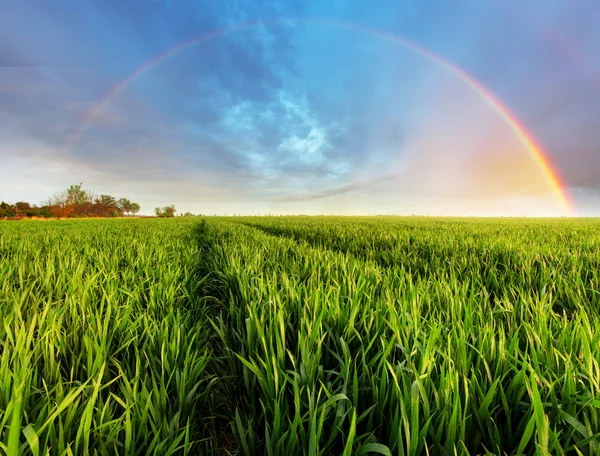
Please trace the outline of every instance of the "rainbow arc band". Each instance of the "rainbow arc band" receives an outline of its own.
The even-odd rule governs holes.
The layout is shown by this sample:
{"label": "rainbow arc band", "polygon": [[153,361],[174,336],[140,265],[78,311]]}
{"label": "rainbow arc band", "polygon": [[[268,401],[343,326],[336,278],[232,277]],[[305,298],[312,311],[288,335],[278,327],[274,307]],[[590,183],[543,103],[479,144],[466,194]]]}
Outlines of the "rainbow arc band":
{"label": "rainbow arc band", "polygon": [[487,103],[496,112],[521,140],[532,158],[542,173],[549,187],[554,193],[564,215],[573,216],[573,207],[565,185],[548,155],[512,112],[488,89],[480,82],[468,73],[453,63],[425,48],[403,37],[373,28],[349,22],[317,18],[306,18],[284,17],[274,19],[243,23],[207,32],[196,36],[173,47],[149,60],[118,84],[90,109],[66,142],[64,151],[69,152],[81,134],[109,102],[113,98],[145,74],[163,62],[193,46],[227,34],[250,29],[261,26],[274,26],[294,23],[323,25],[336,27],[374,35],[401,45],[405,48],[422,56],[452,74],[465,83]]}

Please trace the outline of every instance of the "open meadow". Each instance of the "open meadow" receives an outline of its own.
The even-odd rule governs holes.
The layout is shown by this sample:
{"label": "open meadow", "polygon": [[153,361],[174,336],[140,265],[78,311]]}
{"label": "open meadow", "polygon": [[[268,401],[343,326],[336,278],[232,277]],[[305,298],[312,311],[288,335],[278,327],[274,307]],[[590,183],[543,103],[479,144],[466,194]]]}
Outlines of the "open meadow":
{"label": "open meadow", "polygon": [[600,454],[600,283],[600,219],[481,219],[398,217],[209,217],[202,218],[85,220],[0,222],[0,454],[64,455],[229,454],[307,455],[532,454]]}

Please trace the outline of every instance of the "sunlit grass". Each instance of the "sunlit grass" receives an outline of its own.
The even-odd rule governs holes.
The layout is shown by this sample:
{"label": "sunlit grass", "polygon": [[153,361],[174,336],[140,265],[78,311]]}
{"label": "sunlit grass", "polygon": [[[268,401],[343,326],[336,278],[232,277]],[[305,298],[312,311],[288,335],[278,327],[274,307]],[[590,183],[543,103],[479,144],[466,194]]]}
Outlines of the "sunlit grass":
{"label": "sunlit grass", "polygon": [[362,454],[373,451],[383,454],[557,454],[597,454],[600,420],[600,324],[598,289],[599,239],[597,223],[552,221],[478,221],[407,219],[248,218],[214,222],[207,235],[213,248],[206,263],[216,272],[226,310],[217,324],[221,338],[230,353],[230,369],[238,379],[243,401],[234,426],[244,454]]}
{"label": "sunlit grass", "polygon": [[130,455],[187,453],[208,423],[205,402],[211,379],[205,370],[209,359],[207,341],[209,336],[203,301],[195,291],[202,283],[196,274],[197,252],[189,238],[189,227],[183,222],[169,224],[159,221],[90,221],[5,223],[0,226],[0,316],[3,322],[0,332],[0,447],[6,454],[109,454]]}
{"label": "sunlit grass", "polygon": [[0,224],[0,454],[310,454],[598,454],[600,434],[600,240],[598,221],[546,220],[489,220],[398,218],[289,218],[224,218],[164,220],[89,220]]}

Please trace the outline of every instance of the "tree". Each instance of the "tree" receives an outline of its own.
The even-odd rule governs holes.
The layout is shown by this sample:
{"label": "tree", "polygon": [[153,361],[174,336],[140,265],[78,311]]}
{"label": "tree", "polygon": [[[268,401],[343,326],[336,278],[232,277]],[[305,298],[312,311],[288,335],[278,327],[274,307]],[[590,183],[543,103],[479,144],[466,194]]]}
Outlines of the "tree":
{"label": "tree", "polygon": [[130,212],[135,215],[136,214],[140,211],[140,206],[138,203],[134,202],[132,202],[130,208]]}
{"label": "tree", "polygon": [[93,193],[89,191],[82,189],[83,182],[77,185],[71,185],[66,191],[66,202],[68,205],[72,205],[76,207],[80,207],[93,201]]}
{"label": "tree", "polygon": [[39,207],[38,215],[43,217],[48,218],[52,217],[52,215],[51,208],[48,206],[44,206],[40,208]]}
{"label": "tree", "polygon": [[126,213],[132,212],[131,211],[131,204],[132,204],[130,200],[126,198],[120,198],[117,202],[117,206],[121,212]]}
{"label": "tree", "polygon": [[109,207],[116,207],[117,203],[117,202],[116,198],[110,195],[102,194],[100,196],[95,198],[95,204],[100,204]]}
{"label": "tree", "polygon": [[3,201],[0,205],[0,209],[2,210],[2,216],[7,218],[11,218],[15,216],[16,208]]}
{"label": "tree", "polygon": [[157,217],[168,217],[166,218],[174,217],[175,215],[176,210],[174,205],[168,205],[170,206],[165,206],[162,208],[158,208],[160,207],[155,208],[155,213]]}
{"label": "tree", "polygon": [[19,202],[15,203],[15,211],[18,215],[19,213],[24,214],[28,213],[26,212],[31,212],[31,206],[29,203],[21,201],[22,202]]}
{"label": "tree", "polygon": [[117,206],[117,201],[115,197],[111,195],[102,194],[94,198],[94,203],[92,206],[92,211],[93,215],[97,216],[106,217],[113,217],[122,215]]}
{"label": "tree", "polygon": [[162,209],[165,213],[165,217],[174,217],[175,215],[176,210],[174,205],[169,205],[171,206],[166,206]]}
{"label": "tree", "polygon": [[87,215],[88,206],[92,203],[94,197],[92,192],[84,190],[82,187],[83,183],[76,185],[72,185],[64,191],[57,193],[51,197],[50,202],[52,206],[55,206],[60,209],[56,211],[57,215],[65,217],[76,215]]}

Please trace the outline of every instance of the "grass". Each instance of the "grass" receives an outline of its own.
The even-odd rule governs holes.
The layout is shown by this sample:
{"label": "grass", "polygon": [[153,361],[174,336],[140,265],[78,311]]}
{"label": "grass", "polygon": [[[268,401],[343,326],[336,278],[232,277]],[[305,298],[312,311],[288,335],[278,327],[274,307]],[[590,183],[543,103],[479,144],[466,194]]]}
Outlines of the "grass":
{"label": "grass", "polygon": [[203,437],[205,427],[210,425],[210,417],[204,413],[212,378],[206,370],[209,359],[209,326],[205,324],[207,307],[197,290],[202,283],[197,274],[197,254],[189,237],[189,227],[183,222],[171,224],[160,221],[85,221],[8,223],[0,225],[0,316],[3,322],[0,332],[0,452],[11,454],[187,454],[193,442]]}
{"label": "grass", "polygon": [[0,224],[0,310],[4,323],[0,331],[0,453],[13,454],[391,454],[600,454],[600,371],[599,222],[590,220],[559,220],[372,218],[249,217],[172,220],[94,220]]}

